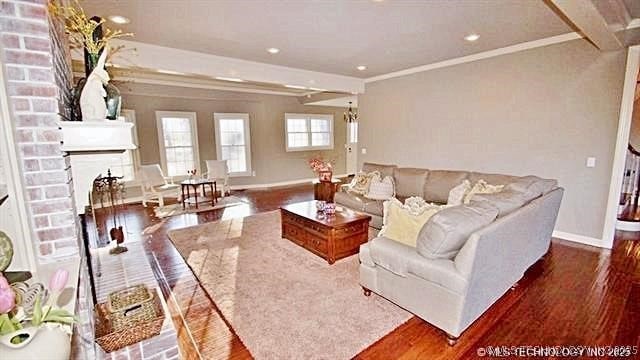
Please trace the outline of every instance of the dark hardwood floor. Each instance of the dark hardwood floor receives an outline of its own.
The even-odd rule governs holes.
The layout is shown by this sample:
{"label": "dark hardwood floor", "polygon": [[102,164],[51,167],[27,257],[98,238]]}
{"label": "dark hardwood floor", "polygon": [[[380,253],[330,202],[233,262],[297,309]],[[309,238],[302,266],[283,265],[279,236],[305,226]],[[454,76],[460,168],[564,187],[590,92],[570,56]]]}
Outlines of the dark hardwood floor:
{"label": "dark hardwood floor", "polygon": [[[627,345],[640,347],[640,234],[618,232],[613,250],[605,250],[554,239],[549,254],[529,270],[516,288],[508,292],[462,335],[456,346],[449,348],[441,331],[418,318],[414,317],[358,355],[357,359],[458,359],[477,358],[478,347],[494,346],[540,345],[544,346],[571,345]],[[182,215],[160,220],[155,217],[151,207],[145,208],[138,204],[128,205],[121,212],[128,239],[144,241],[150,261],[160,282],[178,331],[182,351],[187,359],[242,359],[252,357],[217,309],[166,235],[168,230],[213,221],[278,209],[281,205],[311,199],[314,191],[310,185],[265,190],[236,192],[247,204],[203,213]],[[99,211],[96,216],[97,224],[104,224],[105,216]]]}

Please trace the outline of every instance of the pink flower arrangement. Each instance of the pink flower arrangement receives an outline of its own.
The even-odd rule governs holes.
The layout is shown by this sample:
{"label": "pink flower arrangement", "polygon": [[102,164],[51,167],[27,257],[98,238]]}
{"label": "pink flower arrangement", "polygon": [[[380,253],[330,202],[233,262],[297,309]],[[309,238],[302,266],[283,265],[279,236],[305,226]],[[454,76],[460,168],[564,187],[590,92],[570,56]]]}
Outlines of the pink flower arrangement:
{"label": "pink flower arrangement", "polygon": [[67,283],[69,275],[68,271],[62,269],[58,269],[51,277],[49,283],[49,287],[50,291],[55,292],[53,293],[62,291],[65,287]]}
{"label": "pink flower arrangement", "polygon": [[329,170],[329,172],[332,168],[332,161],[325,161],[321,156],[317,156],[317,157],[310,158],[307,162],[309,166],[314,172],[318,173],[321,171],[325,171]]}
{"label": "pink flower arrangement", "polygon": [[71,325],[75,320],[75,316],[63,308],[53,307],[61,291],[66,287],[69,275],[68,271],[59,268],[51,277],[49,281],[49,290],[52,292],[47,304],[43,305],[40,296],[37,295],[33,309],[31,318],[18,317],[20,305],[17,306],[15,301],[16,295],[5,277],[0,274],[0,336],[14,332],[24,328],[29,322],[33,327],[38,327],[45,323],[53,323]]}
{"label": "pink flower arrangement", "polygon": [[10,312],[15,306],[15,294],[13,290],[4,276],[0,274],[0,314],[5,314]]}

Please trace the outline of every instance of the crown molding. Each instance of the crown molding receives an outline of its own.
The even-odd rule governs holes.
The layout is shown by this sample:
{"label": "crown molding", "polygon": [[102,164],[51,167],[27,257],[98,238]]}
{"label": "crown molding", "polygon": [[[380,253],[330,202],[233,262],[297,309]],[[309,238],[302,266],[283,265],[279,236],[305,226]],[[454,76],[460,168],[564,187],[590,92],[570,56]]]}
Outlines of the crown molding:
{"label": "crown molding", "polygon": [[393,72],[368,78],[363,81],[369,83],[408,75],[412,74],[471,62],[489,58],[522,51],[583,38],[583,36],[575,32],[564,34],[522,43],[500,48],[465,56],[446,60]]}

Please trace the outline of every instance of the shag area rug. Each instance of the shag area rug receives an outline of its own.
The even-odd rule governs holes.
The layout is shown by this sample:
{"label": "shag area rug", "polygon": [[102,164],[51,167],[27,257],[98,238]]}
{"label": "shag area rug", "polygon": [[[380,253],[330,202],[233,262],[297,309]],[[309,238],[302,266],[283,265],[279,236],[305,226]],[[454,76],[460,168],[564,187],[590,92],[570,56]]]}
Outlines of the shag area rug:
{"label": "shag area rug", "polygon": [[184,210],[181,202],[160,207],[153,208],[156,218],[164,218],[183,214],[204,212],[237,205],[246,204],[239,198],[235,196],[227,196],[223,198],[219,197],[215,205],[211,206],[211,200],[200,200],[197,210],[193,204],[188,204]]}
{"label": "shag area rug", "polygon": [[282,237],[279,211],[272,211],[242,218],[219,221],[171,231],[168,235],[226,319],[256,359],[349,359],[409,319],[411,314],[375,294],[365,298],[358,282],[359,275],[357,255],[340,260],[333,265]]}

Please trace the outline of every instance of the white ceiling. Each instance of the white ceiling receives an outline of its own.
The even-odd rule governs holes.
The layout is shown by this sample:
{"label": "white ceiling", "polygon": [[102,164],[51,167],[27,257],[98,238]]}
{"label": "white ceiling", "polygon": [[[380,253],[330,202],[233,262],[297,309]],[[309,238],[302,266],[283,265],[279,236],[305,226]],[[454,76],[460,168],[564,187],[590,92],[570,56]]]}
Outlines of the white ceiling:
{"label": "white ceiling", "polygon": [[[302,0],[234,0],[199,1],[191,0],[174,1],[164,0],[86,0],[81,3],[88,15],[122,15],[132,19],[129,25],[108,24],[112,27],[135,33],[135,41],[241,59],[330,73],[366,78],[412,67],[566,33],[573,31],[542,1],[526,0],[439,0],[421,1],[383,0],[326,0],[322,1]],[[473,31],[482,37],[474,43],[464,42],[463,37]],[[270,47],[278,47],[282,52],[272,56],[265,49]],[[369,68],[361,72],[354,68],[362,63]]]}

